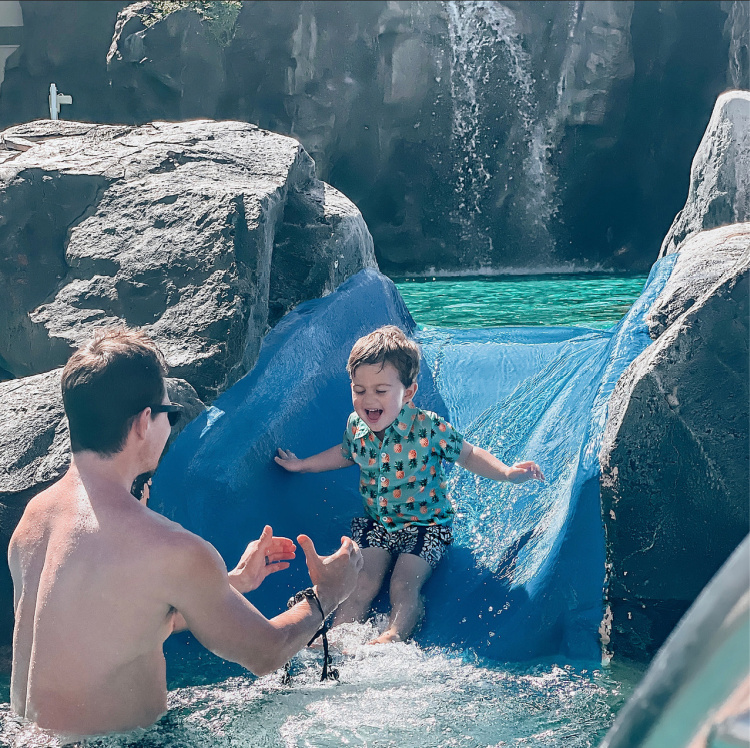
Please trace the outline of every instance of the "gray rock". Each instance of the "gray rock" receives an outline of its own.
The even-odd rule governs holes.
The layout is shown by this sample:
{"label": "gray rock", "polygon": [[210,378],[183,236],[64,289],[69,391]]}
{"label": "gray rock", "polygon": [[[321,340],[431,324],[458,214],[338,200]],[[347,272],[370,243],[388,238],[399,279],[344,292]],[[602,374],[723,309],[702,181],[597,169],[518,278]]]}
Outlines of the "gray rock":
{"label": "gray rock", "polygon": [[688,197],[685,206],[675,219],[661,246],[660,257],[673,253],[684,240],[693,233],[721,226],[750,220],[750,91],[728,91],[718,98],[710,121],[692,164]]}
{"label": "gray rock", "polygon": [[[651,656],[693,600],[750,529],[748,494],[749,415],[750,223],[697,234],[681,246],[675,275],[657,303],[651,322],[660,337],[633,362],[614,389],[600,455],[602,508],[606,528],[609,569],[608,597],[613,616],[612,647],[617,654],[639,658]],[[706,272],[706,264],[716,264],[716,271]]]}
{"label": "gray rock", "polygon": [[324,294],[361,268],[375,265],[372,240],[359,212],[345,197],[315,178],[313,162],[297,142],[239,122],[157,123],[136,127],[46,121],[7,129],[0,137],[34,143],[28,150],[0,150],[0,294],[11,301],[0,308],[0,367],[19,377],[64,365],[70,352],[99,328],[123,323],[144,328],[160,345],[174,374],[189,381],[205,400],[213,398],[252,368],[261,338],[271,323],[299,301]]}
{"label": "gray rock", "polygon": [[679,248],[679,254],[665,287],[652,305],[646,320],[651,338],[656,339],[700,298],[709,292],[727,272],[731,272],[735,265],[747,264],[749,223],[736,224],[691,235]]}

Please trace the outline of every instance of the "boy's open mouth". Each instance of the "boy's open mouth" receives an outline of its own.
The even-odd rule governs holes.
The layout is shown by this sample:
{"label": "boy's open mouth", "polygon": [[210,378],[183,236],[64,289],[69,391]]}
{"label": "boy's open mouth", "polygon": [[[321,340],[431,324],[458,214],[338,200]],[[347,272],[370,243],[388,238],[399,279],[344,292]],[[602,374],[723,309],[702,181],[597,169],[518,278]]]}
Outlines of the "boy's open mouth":
{"label": "boy's open mouth", "polygon": [[365,413],[368,421],[373,422],[377,421],[383,412],[383,409],[365,409]]}

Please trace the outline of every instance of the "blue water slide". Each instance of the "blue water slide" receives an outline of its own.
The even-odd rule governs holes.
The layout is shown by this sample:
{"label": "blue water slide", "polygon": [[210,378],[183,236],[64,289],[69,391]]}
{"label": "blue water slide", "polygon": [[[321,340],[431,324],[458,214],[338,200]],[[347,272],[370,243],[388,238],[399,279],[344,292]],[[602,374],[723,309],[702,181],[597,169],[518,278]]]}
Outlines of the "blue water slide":
{"label": "blue water slide", "polygon": [[[333,551],[361,506],[356,467],[318,475],[288,475],[272,461],[279,445],[304,457],[340,442],[352,402],[344,363],[355,339],[383,324],[397,324],[420,341],[424,356],[415,403],[447,417],[473,443],[487,449],[507,463],[530,458],[541,464],[548,480],[515,486],[481,479],[456,466],[449,471],[449,485],[458,507],[454,544],[426,587],[427,617],[416,639],[422,644],[467,648],[499,661],[520,661],[559,653],[571,659],[598,660],[604,574],[604,539],[599,500],[598,455],[609,395],[623,370],[650,342],[643,319],[670,274],[675,254],[655,264],[641,297],[616,327],[606,331],[579,328],[417,329],[393,283],[372,269],[361,271],[329,296],[300,305],[266,335],[256,367],[184,430],[161,463],[153,484],[153,507],[213,543],[231,567],[266,523],[285,536],[309,533],[321,553]],[[269,617],[284,608],[289,595],[309,583],[302,559],[288,571],[271,577],[249,599]]]}

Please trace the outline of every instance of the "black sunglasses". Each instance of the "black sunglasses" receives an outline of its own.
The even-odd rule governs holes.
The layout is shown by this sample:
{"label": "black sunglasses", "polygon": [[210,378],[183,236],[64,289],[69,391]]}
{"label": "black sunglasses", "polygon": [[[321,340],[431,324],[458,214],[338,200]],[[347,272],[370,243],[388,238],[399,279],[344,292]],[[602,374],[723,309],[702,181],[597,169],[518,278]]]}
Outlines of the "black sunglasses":
{"label": "black sunglasses", "polygon": [[178,423],[182,415],[182,405],[170,402],[169,404],[159,404],[150,406],[152,413],[160,413],[164,412],[167,413],[170,426],[173,427]]}

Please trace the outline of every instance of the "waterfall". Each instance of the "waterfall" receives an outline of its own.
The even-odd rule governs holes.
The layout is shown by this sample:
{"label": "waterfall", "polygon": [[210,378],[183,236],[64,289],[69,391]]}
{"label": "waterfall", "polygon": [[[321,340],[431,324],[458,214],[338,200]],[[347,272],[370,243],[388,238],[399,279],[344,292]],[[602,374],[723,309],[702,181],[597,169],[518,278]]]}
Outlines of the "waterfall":
{"label": "waterfall", "polygon": [[[451,50],[451,92],[453,104],[452,145],[456,158],[457,221],[462,228],[465,239],[479,241],[479,247],[474,246],[474,253],[487,260],[492,248],[491,236],[481,240],[481,217],[493,177],[499,165],[498,138],[507,134],[506,151],[521,162],[521,173],[508,174],[505,192],[516,196],[525,230],[531,230],[539,243],[549,245],[548,221],[555,212],[553,197],[554,183],[548,164],[549,141],[546,122],[539,114],[530,57],[516,28],[516,17],[508,7],[493,0],[466,0],[446,2]],[[499,99],[504,105],[503,94],[507,90],[512,99],[513,117],[508,133],[500,133],[496,121],[484,111]],[[498,69],[507,80],[497,80]]]}

